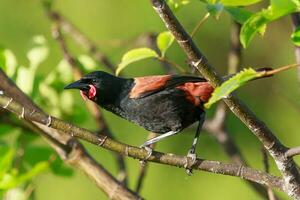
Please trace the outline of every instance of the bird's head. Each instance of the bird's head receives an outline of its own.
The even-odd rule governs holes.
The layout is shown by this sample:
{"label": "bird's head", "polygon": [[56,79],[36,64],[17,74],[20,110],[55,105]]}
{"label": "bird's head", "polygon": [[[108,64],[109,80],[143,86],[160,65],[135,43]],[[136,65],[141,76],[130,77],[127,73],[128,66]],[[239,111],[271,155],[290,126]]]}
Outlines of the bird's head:
{"label": "bird's head", "polygon": [[79,89],[81,95],[84,100],[88,99],[93,101],[97,101],[100,94],[105,95],[106,91],[109,90],[111,84],[109,83],[114,80],[114,76],[102,71],[96,71],[88,74],[84,76],[80,79],[66,86],[64,89]]}

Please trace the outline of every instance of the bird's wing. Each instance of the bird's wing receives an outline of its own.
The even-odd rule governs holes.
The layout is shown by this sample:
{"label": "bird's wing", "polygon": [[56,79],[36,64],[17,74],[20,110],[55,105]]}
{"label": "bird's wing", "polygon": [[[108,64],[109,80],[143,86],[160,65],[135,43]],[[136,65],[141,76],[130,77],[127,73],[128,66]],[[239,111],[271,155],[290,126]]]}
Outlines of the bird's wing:
{"label": "bird's wing", "polygon": [[130,98],[143,98],[152,94],[156,93],[165,89],[177,87],[177,85],[179,89],[186,90],[190,90],[184,86],[188,83],[190,83],[189,87],[190,86],[195,85],[192,83],[207,83],[207,82],[204,78],[188,76],[184,76],[164,75],[161,75],[157,76],[150,76],[134,78],[134,84],[130,92]]}

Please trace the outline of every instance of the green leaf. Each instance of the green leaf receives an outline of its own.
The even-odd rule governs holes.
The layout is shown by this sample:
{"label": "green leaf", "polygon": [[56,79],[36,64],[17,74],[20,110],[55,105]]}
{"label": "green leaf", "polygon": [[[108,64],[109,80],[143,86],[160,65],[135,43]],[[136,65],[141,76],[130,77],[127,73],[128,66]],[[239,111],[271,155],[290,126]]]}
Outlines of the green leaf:
{"label": "green leaf", "polygon": [[51,162],[50,169],[51,167],[51,170],[55,175],[67,177],[71,177],[74,173],[73,169],[69,167],[66,165],[65,164],[61,159],[57,158],[57,159],[54,160],[56,161]]}
{"label": "green leaf", "polygon": [[44,162],[40,162],[35,165],[27,172],[19,175],[15,172],[7,173],[4,175],[3,179],[0,179],[0,189],[5,190],[7,190],[11,188],[17,187],[17,186],[30,180],[42,172],[49,168],[49,163],[46,161],[42,161]]}
{"label": "green leaf", "polygon": [[[266,26],[267,23],[271,21],[268,18],[268,16],[270,12],[269,10],[262,10],[261,12],[253,14],[243,25],[241,29],[240,38],[240,40],[244,48],[246,48],[257,32],[259,32],[259,30],[264,30],[265,30]],[[263,35],[264,31],[262,33]]]}
{"label": "green leaf", "polygon": [[293,33],[292,32],[291,38],[293,42],[296,46],[300,46],[300,27],[297,27]]}
{"label": "green leaf", "polygon": [[42,1],[44,8],[45,6],[46,10],[51,10],[53,6],[53,1],[55,0],[44,0]]}
{"label": "green leaf", "polygon": [[15,183],[16,183],[16,179],[15,175],[8,173],[6,173],[0,180],[0,190],[7,190],[16,186]]}
{"label": "green leaf", "polygon": [[[3,199],[8,200],[29,200],[27,196],[28,195],[24,190],[23,188],[13,188],[6,191],[5,192],[5,198]],[[0,196],[1,198],[1,194],[0,192]]]}
{"label": "green leaf", "polygon": [[27,172],[18,176],[17,179],[17,184],[23,183],[33,178],[39,174],[43,172],[48,169],[49,169],[49,162],[47,161],[43,161],[41,162],[40,162],[34,165],[33,168],[32,168]]}
{"label": "green leaf", "polygon": [[8,172],[11,167],[15,153],[15,151],[14,149],[7,146],[1,145],[0,146],[0,180],[2,179],[4,175]]}
{"label": "green leaf", "polygon": [[15,73],[17,66],[17,64],[15,56],[11,50],[5,49],[0,47],[0,68],[2,68],[6,73],[9,77],[12,77]]}
{"label": "green leaf", "polygon": [[[48,105],[50,108],[49,112],[52,114],[54,114],[60,116],[60,111],[57,106],[59,105],[60,99],[58,94],[57,91],[50,86],[44,82],[41,82],[39,85],[39,91],[41,96],[46,99],[46,100],[49,105]],[[57,109],[52,109],[55,108]]]}
{"label": "green leaf", "polygon": [[[64,164],[64,162],[58,157],[54,155],[56,155],[54,151],[54,150],[49,147],[39,146],[33,146],[31,145],[26,147],[25,152],[23,159],[23,162],[24,160],[26,166],[32,167],[33,166],[37,163],[44,161],[45,159],[47,160],[51,159],[50,166],[51,171],[56,175],[63,176],[71,176],[73,173],[73,169]],[[55,156],[55,158],[53,161],[53,156]]]}
{"label": "green leaf", "polygon": [[263,0],[198,0],[200,1],[207,4],[222,4],[224,6],[247,6],[261,2]]}
{"label": "green leaf", "polygon": [[297,0],[271,0],[271,4],[268,8],[261,11],[252,15],[243,25],[241,30],[240,37],[241,42],[245,48],[247,47],[254,36],[257,32],[264,32],[267,23],[271,22],[280,18],[281,17],[288,15],[294,12],[296,12],[300,10],[300,2]]}
{"label": "green leaf", "polygon": [[161,52],[163,58],[165,55],[165,54],[168,49],[172,44],[174,40],[174,36],[169,31],[165,31],[165,32],[160,33],[157,38],[157,46]]}
{"label": "green leaf", "polygon": [[0,47],[0,68],[2,68],[5,72],[6,70],[6,58],[4,53],[5,51],[5,49]]}
{"label": "green leaf", "polygon": [[30,63],[30,68],[35,69],[47,58],[49,50],[46,44],[46,39],[42,36],[34,36],[33,39],[34,47],[28,51],[27,56],[28,59]]}
{"label": "green leaf", "polygon": [[191,2],[188,0],[167,0],[167,3],[169,7],[170,7],[172,11],[176,12],[180,10],[182,8],[189,3]]}
{"label": "green leaf", "polygon": [[32,93],[33,89],[34,80],[35,76],[35,70],[33,70],[29,68],[23,67],[25,66],[20,66],[18,69],[17,77],[16,79],[16,83],[20,89],[24,92],[29,95]]}
{"label": "green leaf", "polygon": [[60,96],[60,106],[61,110],[65,112],[65,113],[72,114],[73,112],[74,99],[72,95],[73,93],[70,91],[66,91],[66,90],[62,92]]}
{"label": "green leaf", "polygon": [[116,70],[116,75],[120,75],[118,74],[128,65],[134,62],[148,58],[156,58],[160,56],[153,50],[148,48],[137,48],[139,49],[134,49],[129,51],[122,57],[122,61],[121,62]]}
{"label": "green leaf", "polygon": [[271,5],[273,12],[273,18],[276,19],[283,16],[288,15],[296,11],[299,11],[300,7],[300,1],[298,0],[271,0]]}
{"label": "green leaf", "polygon": [[246,21],[252,16],[252,12],[249,11],[245,9],[238,7],[225,7],[225,9],[231,16],[235,21],[241,24],[245,23],[245,21]]}
{"label": "green leaf", "polygon": [[32,94],[33,89],[35,80],[35,75],[37,68],[41,62],[42,62],[47,58],[48,54],[48,48],[46,45],[46,41],[44,37],[42,36],[36,36],[33,38],[34,46],[34,47],[28,51],[27,56],[30,62],[30,66],[26,67],[20,66],[18,69],[16,80],[17,85],[28,95]]}
{"label": "green leaf", "polygon": [[73,72],[72,68],[68,62],[64,59],[60,61],[56,68],[57,75],[56,80],[58,79],[62,81],[65,84],[70,83],[73,79]]}
{"label": "green leaf", "polygon": [[259,2],[263,0],[220,0],[219,2],[223,4],[225,6],[246,6],[258,3]]}
{"label": "green leaf", "polygon": [[212,104],[216,103],[219,100],[223,98],[225,98],[232,92],[243,85],[250,80],[251,80],[262,75],[254,70],[255,69],[250,68],[242,71],[223,83],[223,84],[215,89],[211,97],[207,103],[205,105],[206,108],[210,108]]}
{"label": "green leaf", "polygon": [[85,70],[90,71],[95,70],[97,68],[97,64],[96,63],[90,56],[86,55],[81,55],[77,57],[79,58],[78,59],[81,64],[82,62],[83,67],[84,65]]}
{"label": "green leaf", "polygon": [[224,8],[223,4],[219,3],[208,3],[206,6],[207,11],[214,17],[217,19],[218,19],[222,12]]}
{"label": "green leaf", "polygon": [[39,138],[38,135],[33,133],[33,131],[27,130],[21,130],[16,139],[16,145],[18,146],[22,146],[24,144],[29,145],[31,144]]}
{"label": "green leaf", "polygon": [[9,77],[13,77],[17,69],[17,62],[16,58],[14,54],[11,50],[7,49],[4,50],[4,54],[6,61],[6,68],[7,68],[6,72]]}

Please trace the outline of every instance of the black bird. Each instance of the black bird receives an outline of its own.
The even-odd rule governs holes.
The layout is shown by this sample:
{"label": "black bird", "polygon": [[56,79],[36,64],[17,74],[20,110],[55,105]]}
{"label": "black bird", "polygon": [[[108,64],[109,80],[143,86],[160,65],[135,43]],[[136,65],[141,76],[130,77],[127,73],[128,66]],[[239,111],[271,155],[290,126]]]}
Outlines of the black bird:
{"label": "black bird", "polygon": [[166,75],[140,77],[136,78],[125,78],[117,77],[102,71],[95,71],[84,76],[79,80],[65,87],[65,89],[79,89],[82,97],[93,101],[105,109],[117,115],[143,127],[147,130],[161,135],[145,142],[141,147],[146,147],[162,139],[176,134],[185,128],[198,121],[199,123],[192,147],[189,151],[188,155],[195,159],[195,150],[200,131],[205,118],[205,112],[203,108],[203,103],[207,102],[213,91],[213,87],[204,78],[188,76]]}
{"label": "black bird", "polygon": [[149,151],[148,146],[165,138],[176,134],[185,128],[198,121],[198,126],[191,149],[189,150],[188,155],[194,161],[196,157],[195,152],[197,142],[205,116],[203,105],[210,97],[214,89],[208,81],[203,78],[190,76],[168,75],[149,76],[134,78],[125,78],[117,77],[102,71],[95,71],[84,76],[79,80],[65,87],[65,89],[79,89],[81,94],[84,99],[89,99],[105,109],[117,115],[143,127],[147,130],[161,135],[145,142],[141,147],[145,147]]}

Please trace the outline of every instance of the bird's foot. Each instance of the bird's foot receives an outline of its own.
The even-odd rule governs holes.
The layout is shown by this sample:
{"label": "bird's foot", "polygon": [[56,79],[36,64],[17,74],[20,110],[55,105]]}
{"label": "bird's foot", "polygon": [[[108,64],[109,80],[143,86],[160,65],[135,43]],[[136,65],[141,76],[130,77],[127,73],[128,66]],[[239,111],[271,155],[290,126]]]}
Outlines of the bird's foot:
{"label": "bird's foot", "polygon": [[186,157],[186,162],[184,168],[185,166],[186,172],[188,175],[192,175],[193,171],[192,170],[192,166],[195,164],[197,156],[196,155],[195,150],[196,149],[192,148],[188,151],[188,153]]}
{"label": "bird's foot", "polygon": [[152,148],[147,145],[144,144],[139,147],[142,148],[146,150],[148,154],[147,155],[145,158],[146,159],[140,160],[141,165],[144,165],[145,164],[147,159],[151,157],[149,156],[151,156],[153,151]]}

